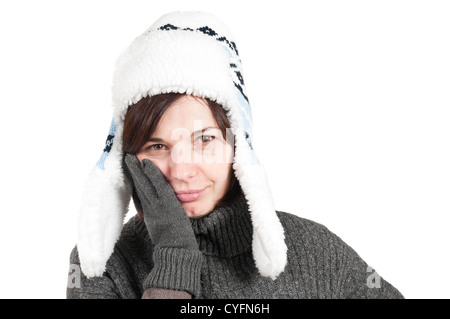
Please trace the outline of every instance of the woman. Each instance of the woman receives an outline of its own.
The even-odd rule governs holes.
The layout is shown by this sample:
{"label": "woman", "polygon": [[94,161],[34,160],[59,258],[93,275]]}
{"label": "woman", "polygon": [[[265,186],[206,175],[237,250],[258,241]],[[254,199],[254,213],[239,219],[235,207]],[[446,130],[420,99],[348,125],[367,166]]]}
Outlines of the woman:
{"label": "woman", "polygon": [[[89,177],[80,213],[78,243],[71,255],[71,270],[67,292],[68,298],[403,298],[400,292],[371,269],[353,249],[322,225],[293,215],[275,210],[265,172],[252,147],[252,120],[237,47],[227,27],[213,16],[204,13],[176,12],[162,17],[132,43],[118,60],[113,82],[113,121],[103,154]],[[131,196],[139,214],[122,225]]]}

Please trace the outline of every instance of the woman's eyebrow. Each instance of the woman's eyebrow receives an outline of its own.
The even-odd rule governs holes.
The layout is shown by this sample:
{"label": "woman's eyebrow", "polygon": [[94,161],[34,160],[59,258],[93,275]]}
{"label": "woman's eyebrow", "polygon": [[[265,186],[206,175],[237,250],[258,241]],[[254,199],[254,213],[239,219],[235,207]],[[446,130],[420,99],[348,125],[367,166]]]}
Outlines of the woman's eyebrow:
{"label": "woman's eyebrow", "polygon": [[164,140],[160,138],[155,137],[151,137],[147,142],[155,142],[160,143],[164,142]]}
{"label": "woman's eyebrow", "polygon": [[217,127],[207,127],[205,128],[201,129],[203,130],[198,130],[192,133],[192,135],[196,135],[200,133],[202,133],[207,130],[210,129],[220,129]]}
{"label": "woman's eyebrow", "polygon": [[[165,142],[165,140],[161,138],[157,137],[152,137],[148,139],[147,142],[152,142],[161,143]],[[205,131],[209,129],[220,129],[217,127],[207,127],[200,130],[198,130],[192,133],[191,136],[194,136]]]}

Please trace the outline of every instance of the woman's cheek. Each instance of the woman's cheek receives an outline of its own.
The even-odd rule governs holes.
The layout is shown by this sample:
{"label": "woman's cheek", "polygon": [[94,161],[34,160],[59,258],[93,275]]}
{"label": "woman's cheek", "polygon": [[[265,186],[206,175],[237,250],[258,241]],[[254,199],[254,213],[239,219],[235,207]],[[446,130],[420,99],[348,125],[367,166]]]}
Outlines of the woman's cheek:
{"label": "woman's cheek", "polygon": [[231,163],[233,157],[232,150],[230,145],[217,142],[213,142],[203,149],[202,156],[203,162],[206,164],[224,164]]}

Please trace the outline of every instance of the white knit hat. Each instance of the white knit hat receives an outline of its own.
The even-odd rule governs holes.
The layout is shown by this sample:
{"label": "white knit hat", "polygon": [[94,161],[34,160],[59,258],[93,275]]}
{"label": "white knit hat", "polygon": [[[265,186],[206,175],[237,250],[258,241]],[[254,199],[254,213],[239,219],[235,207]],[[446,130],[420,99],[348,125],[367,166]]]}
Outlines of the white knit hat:
{"label": "white knit hat", "polygon": [[252,145],[252,117],[243,79],[241,63],[233,37],[227,27],[213,15],[200,12],[175,12],[163,16],[152,25],[148,30],[134,40],[125,52],[119,57],[113,78],[112,98],[113,112],[113,119],[105,148],[101,157],[89,176],[83,197],[79,220],[78,241],[77,245],[83,273],[88,277],[101,276],[106,268],[106,264],[120,235],[130,200],[132,187],[122,170],[122,136],[124,119],[129,106],[134,104],[144,97],[165,93],[183,93],[212,100],[221,105],[227,113],[235,138],[235,154],[233,167],[249,206],[253,227],[253,254],[256,265],[261,275],[275,279],[284,269],[287,259],[287,250],[284,240],[284,232],[276,213],[265,171],[255,155]]}

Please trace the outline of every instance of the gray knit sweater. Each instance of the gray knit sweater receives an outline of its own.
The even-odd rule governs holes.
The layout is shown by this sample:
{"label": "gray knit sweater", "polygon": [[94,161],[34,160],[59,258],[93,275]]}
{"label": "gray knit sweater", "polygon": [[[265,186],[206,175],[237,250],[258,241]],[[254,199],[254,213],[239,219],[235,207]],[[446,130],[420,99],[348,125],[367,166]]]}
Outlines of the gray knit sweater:
{"label": "gray knit sweater", "polygon": [[[330,298],[403,298],[401,293],[381,277],[361,259],[359,255],[336,235],[320,224],[285,212],[277,212],[285,232],[285,238],[288,250],[288,263],[283,273],[275,280],[259,275],[252,256],[252,225],[247,205],[243,197],[229,206],[217,208],[207,216],[191,220],[192,226],[204,258],[201,274],[201,294],[198,298]],[[125,224],[120,238],[102,276],[88,279],[80,272],[78,253],[75,246],[70,257],[71,269],[67,291],[67,298],[141,298],[144,292],[143,283],[153,266],[152,255],[154,249],[144,223],[135,215]]]}

